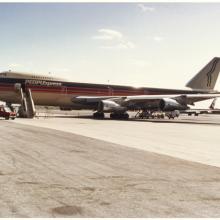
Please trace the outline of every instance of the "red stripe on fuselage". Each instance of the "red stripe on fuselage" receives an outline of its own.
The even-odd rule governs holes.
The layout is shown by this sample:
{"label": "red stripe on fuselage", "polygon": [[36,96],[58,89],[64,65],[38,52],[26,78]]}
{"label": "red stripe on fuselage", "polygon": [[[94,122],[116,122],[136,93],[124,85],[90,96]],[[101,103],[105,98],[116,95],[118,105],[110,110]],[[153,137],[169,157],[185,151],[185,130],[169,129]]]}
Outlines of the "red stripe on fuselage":
{"label": "red stripe on fuselage", "polygon": [[119,96],[136,95],[143,95],[144,93],[144,89],[140,90],[130,89],[132,90],[124,89],[112,89],[106,88],[93,88],[75,87],[54,87],[40,86],[36,86],[30,85],[26,88],[30,88],[32,91],[33,92],[44,92],[53,93],[70,94],[85,95],[89,95],[110,96],[115,95]]}
{"label": "red stripe on fuselage", "polygon": [[131,93],[144,94],[144,90],[136,90],[130,89],[132,90],[124,89],[120,89],[122,90],[117,89],[99,88],[95,88],[73,87],[56,87],[34,86],[28,86],[28,88],[29,88],[36,91],[41,91],[39,90],[46,91],[50,90],[57,91],[62,91],[60,92],[67,91],[68,93],[75,92],[87,92],[104,93],[115,93],[119,92],[126,93]]}
{"label": "red stripe on fuselage", "polygon": [[3,91],[13,91],[14,89],[14,87],[10,85],[9,86],[7,85],[0,85],[0,90]]}
{"label": "red stripe on fuselage", "polygon": [[[41,93],[52,93],[61,94],[66,95],[64,94],[74,95],[101,96],[122,96],[143,95],[153,95],[168,94],[166,95],[173,94],[179,94],[177,91],[161,90],[158,89],[158,91],[153,91],[149,88],[150,89],[144,88],[132,88],[131,86],[130,90],[128,87],[124,88],[114,87],[115,86],[102,88],[98,87],[95,88],[91,87],[83,87],[85,86],[80,87],[80,85],[74,86],[48,86],[30,85],[26,85],[26,88],[31,88],[32,92]],[[14,84],[4,83],[0,83],[0,91],[14,91]]]}
{"label": "red stripe on fuselage", "polygon": [[113,93],[109,94],[108,92],[95,92],[79,91],[66,92],[54,90],[40,90],[32,89],[32,93],[36,92],[41,93],[58,93],[66,95],[64,94],[70,94],[75,95],[73,94],[82,95],[86,95],[90,96],[94,95],[105,96],[110,96],[114,95],[119,96],[136,95],[141,95],[138,93],[132,93],[130,94],[121,92]]}
{"label": "red stripe on fuselage", "polygon": [[[115,90],[111,91],[105,90],[107,91],[103,91],[95,90],[97,91],[92,90],[90,91],[88,87],[86,92],[83,87],[83,89],[76,88],[78,89],[71,88],[71,90],[70,91],[68,87],[67,89],[60,87],[58,90],[57,87],[46,87],[46,89],[42,89],[41,87],[37,86],[37,88],[33,87],[27,87],[30,88],[32,92],[41,93],[52,93],[61,94],[66,95],[64,94],[74,95],[78,95],[97,96],[122,96],[141,95],[145,95],[143,94],[152,95],[158,95],[163,93],[149,91],[145,90],[139,91],[132,91],[126,90],[128,91],[122,90]],[[1,85],[0,87],[0,91],[9,91],[13,92],[15,87],[10,84],[7,85]],[[169,94],[174,94],[172,93],[166,93]]]}

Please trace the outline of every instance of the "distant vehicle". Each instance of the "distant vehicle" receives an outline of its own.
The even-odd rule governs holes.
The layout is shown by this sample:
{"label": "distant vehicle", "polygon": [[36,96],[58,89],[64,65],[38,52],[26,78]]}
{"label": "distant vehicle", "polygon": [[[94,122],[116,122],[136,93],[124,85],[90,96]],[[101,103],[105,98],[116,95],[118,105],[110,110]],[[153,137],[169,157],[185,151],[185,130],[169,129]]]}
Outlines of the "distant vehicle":
{"label": "distant vehicle", "polygon": [[214,99],[209,107],[210,108],[202,109],[193,109],[183,110],[179,112],[182,114],[188,114],[186,115],[191,116],[193,115],[198,116],[200,114],[220,114],[220,109],[216,109],[215,106],[217,98],[214,98]]}
{"label": "distant vehicle", "polygon": [[139,111],[135,116],[135,118],[144,119],[164,119],[165,117],[165,113],[160,111]]}
{"label": "distant vehicle", "polygon": [[135,118],[144,119],[165,119],[166,116],[168,119],[172,119],[177,118],[180,116],[180,111],[176,110],[173,111],[169,111],[165,112],[159,111],[141,111],[143,112],[139,111],[135,116]]}
{"label": "distant vehicle", "polygon": [[7,120],[12,119],[13,121],[16,117],[16,113],[12,111],[9,107],[5,106],[0,106],[0,117],[2,117],[6,119]]}
{"label": "distant vehicle", "polygon": [[173,110],[175,111],[166,112],[166,114],[165,115],[170,119],[178,118],[180,114],[180,111],[178,110]]}

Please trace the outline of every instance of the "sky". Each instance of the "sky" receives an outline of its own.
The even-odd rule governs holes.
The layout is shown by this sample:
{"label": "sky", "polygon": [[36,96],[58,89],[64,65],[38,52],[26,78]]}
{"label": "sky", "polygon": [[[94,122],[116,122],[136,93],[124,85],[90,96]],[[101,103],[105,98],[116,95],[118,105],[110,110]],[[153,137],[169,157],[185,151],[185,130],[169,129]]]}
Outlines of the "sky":
{"label": "sky", "polygon": [[[49,74],[67,78],[77,82],[106,83],[139,86],[169,88],[184,88],[185,84],[205,65],[215,56],[220,56],[220,30],[219,26],[220,16],[220,3],[134,3],[0,3],[0,71],[8,70]],[[219,80],[215,88],[220,90]]]}

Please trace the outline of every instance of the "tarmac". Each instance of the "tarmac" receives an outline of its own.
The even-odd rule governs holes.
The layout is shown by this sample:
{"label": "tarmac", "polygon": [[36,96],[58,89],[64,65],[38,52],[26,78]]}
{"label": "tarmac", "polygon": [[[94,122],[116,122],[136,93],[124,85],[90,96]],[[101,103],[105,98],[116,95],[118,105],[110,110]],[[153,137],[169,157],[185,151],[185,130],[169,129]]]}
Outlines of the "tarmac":
{"label": "tarmac", "polygon": [[100,120],[93,120],[89,116],[76,114],[72,115],[42,115],[34,119],[17,119],[13,121],[0,120],[0,217],[220,217],[220,154],[219,150],[220,136],[220,115],[181,116],[178,120],[140,120],[132,119],[128,121]]}

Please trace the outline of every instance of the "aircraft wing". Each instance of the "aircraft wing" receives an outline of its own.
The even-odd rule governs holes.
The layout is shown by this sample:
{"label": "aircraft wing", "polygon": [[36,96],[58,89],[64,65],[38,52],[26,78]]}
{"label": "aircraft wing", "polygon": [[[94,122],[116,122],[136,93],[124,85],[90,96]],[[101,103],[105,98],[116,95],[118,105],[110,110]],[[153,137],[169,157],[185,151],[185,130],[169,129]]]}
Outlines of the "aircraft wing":
{"label": "aircraft wing", "polygon": [[101,103],[104,105],[112,106],[111,105],[116,107],[118,106],[126,108],[127,110],[132,109],[156,109],[160,108],[162,110],[182,110],[187,109],[187,105],[194,105],[195,102],[211,99],[215,98],[220,97],[220,93],[218,94],[195,94],[161,95],[148,95],[126,96],[81,96],[73,97],[72,100],[73,102],[82,104],[87,105],[97,105]]}
{"label": "aircraft wing", "polygon": [[117,98],[121,98],[122,97],[114,96],[77,96],[72,98],[72,102],[83,104],[97,103],[103,100],[105,100]]}
{"label": "aircraft wing", "polygon": [[184,101],[186,104],[193,105],[195,101],[196,102],[215,98],[220,97],[220,93],[218,94],[191,94],[165,95],[147,95],[131,96],[127,96],[126,99],[124,99],[125,102],[130,103],[139,103],[151,101],[157,101],[168,98],[169,99],[171,99],[182,102]]}

